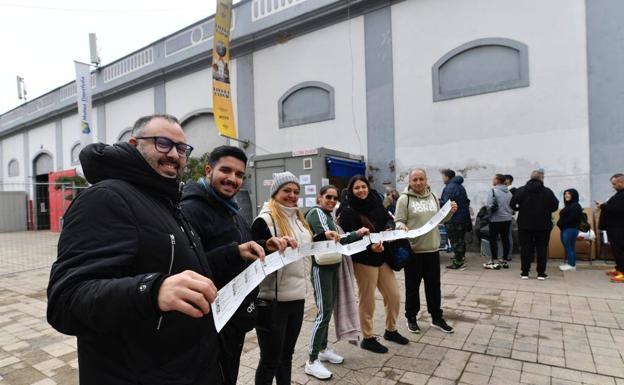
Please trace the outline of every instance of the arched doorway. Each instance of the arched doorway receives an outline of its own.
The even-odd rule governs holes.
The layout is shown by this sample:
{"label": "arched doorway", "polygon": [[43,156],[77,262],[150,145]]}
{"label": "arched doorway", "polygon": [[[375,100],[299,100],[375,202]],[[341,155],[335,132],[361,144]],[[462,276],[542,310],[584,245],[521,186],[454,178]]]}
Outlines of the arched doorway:
{"label": "arched doorway", "polygon": [[190,116],[182,121],[182,127],[186,135],[187,143],[195,147],[191,157],[198,158],[218,146],[227,144],[227,139],[219,136],[214,119],[213,114],[208,112],[202,112]]}
{"label": "arched doorway", "polygon": [[47,153],[42,153],[37,155],[33,161],[33,171],[35,182],[35,189],[34,209],[36,214],[35,217],[35,225],[37,230],[48,229],[50,228],[49,197],[49,173],[53,171],[53,157]]}

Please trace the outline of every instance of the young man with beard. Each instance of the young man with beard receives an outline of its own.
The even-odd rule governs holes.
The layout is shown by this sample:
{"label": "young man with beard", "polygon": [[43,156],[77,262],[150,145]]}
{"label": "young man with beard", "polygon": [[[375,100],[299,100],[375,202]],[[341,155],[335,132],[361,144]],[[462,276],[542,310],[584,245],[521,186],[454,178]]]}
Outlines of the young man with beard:
{"label": "young man with beard", "polygon": [[[259,244],[253,241],[251,235],[251,225],[241,216],[235,196],[242,186],[246,168],[247,157],[241,149],[231,146],[219,146],[212,151],[205,169],[205,175],[196,182],[191,181],[185,185],[181,202],[182,211],[196,230],[207,253],[206,260],[212,264],[216,254],[219,260],[225,257],[232,268],[231,274],[215,276],[215,283],[218,289],[224,286],[246,268],[259,255],[265,256],[263,246],[269,251],[284,250],[289,244],[295,247],[294,240],[288,237],[270,239]],[[219,335],[221,344],[221,363],[226,384],[236,384],[245,334],[253,328],[255,321],[255,313],[254,300],[257,294],[255,289],[245,300],[234,315],[221,331]]]}
{"label": "young man with beard", "polygon": [[178,178],[192,150],[177,119],[169,115],[152,115],[137,119],[129,143],[87,145],[79,155],[86,179],[93,185],[78,196],[64,215],[64,227],[59,239],[57,260],[52,266],[48,290],[47,321],[59,332],[77,336],[80,384],[222,384],[218,339],[209,305],[216,298],[217,290],[211,279],[214,269],[225,275],[230,267],[225,263],[206,264],[200,241],[182,214],[177,203],[178,191]]}

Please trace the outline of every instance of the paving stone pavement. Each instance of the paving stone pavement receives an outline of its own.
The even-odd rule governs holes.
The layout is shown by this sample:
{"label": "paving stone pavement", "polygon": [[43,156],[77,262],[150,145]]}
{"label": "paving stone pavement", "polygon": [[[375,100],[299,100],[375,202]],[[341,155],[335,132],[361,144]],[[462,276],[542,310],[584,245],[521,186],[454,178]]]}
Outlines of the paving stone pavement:
{"label": "paving stone pavement", "polygon": [[[345,342],[335,342],[333,326],[330,331],[331,345],[346,358],[342,365],[328,365],[335,375],[327,384],[475,384],[624,385],[624,285],[609,283],[604,273],[608,267],[601,262],[580,265],[576,272],[561,273],[557,268],[558,261],[549,261],[549,280],[519,280],[519,261],[514,261],[508,270],[483,270],[480,264],[485,261],[477,254],[468,254],[468,269],[461,271],[448,271],[442,268],[444,318],[457,330],[454,334],[445,334],[429,327],[429,315],[420,313],[421,335],[408,333],[401,314],[398,330],[411,340],[405,347],[388,342],[389,354],[375,354]],[[78,384],[76,338],[57,333],[45,322],[46,290],[49,267],[0,276],[0,385],[35,384],[39,385]],[[293,384],[315,384],[320,382],[303,374],[303,365],[307,357],[307,341],[315,313],[314,304],[310,297],[307,302],[303,328],[297,343],[293,366]],[[246,339],[239,379],[239,384],[252,384],[259,354],[256,336],[252,331]],[[376,333],[383,334],[383,301],[378,297],[375,324]],[[397,276],[402,287],[404,280],[402,271]],[[443,266],[448,260],[448,255],[442,254]]]}

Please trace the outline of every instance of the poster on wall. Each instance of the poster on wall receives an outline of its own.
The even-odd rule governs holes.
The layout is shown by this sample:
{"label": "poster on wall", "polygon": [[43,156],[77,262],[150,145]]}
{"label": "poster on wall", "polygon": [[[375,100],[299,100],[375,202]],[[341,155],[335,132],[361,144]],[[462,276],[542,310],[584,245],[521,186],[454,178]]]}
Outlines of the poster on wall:
{"label": "poster on wall", "polygon": [[232,0],[218,0],[214,27],[212,59],[212,73],[213,105],[214,117],[217,128],[220,135],[232,138],[237,138],[237,134],[235,124],[231,97],[230,80],[230,31],[232,15]]}

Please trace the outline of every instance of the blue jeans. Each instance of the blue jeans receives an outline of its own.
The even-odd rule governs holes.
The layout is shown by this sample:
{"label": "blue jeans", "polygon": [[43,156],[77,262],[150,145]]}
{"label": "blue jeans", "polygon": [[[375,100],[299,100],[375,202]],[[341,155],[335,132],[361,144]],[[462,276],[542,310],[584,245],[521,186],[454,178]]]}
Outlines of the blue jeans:
{"label": "blue jeans", "polygon": [[571,266],[576,266],[576,254],[575,250],[576,238],[578,236],[579,230],[575,228],[566,228],[561,230],[560,234],[560,238],[565,250],[566,258],[567,263]]}

